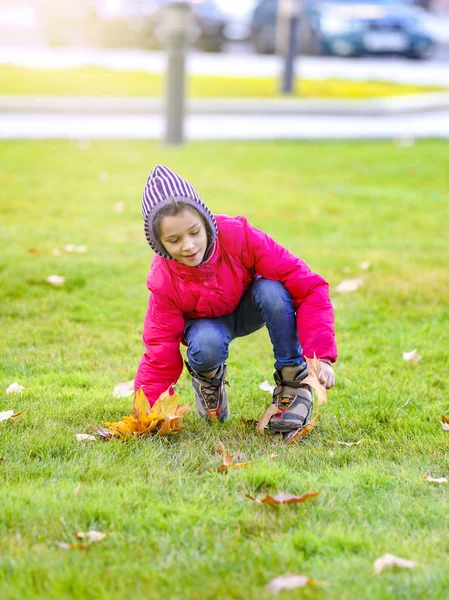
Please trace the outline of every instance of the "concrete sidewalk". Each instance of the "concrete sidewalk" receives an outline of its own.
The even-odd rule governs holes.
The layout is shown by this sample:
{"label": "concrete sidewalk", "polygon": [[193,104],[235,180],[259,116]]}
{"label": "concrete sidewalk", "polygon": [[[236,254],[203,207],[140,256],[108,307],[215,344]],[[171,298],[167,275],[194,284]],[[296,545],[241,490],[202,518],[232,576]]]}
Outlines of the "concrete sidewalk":
{"label": "concrete sidewalk", "polygon": [[[449,109],[449,92],[430,93],[361,100],[339,99],[309,99],[287,98],[262,99],[240,98],[217,98],[189,99],[186,103],[186,113],[193,115],[340,115],[354,116],[356,115],[377,116],[398,115]],[[21,112],[32,114],[112,114],[135,115],[164,114],[164,100],[160,98],[134,98],[99,96],[88,97],[58,96],[0,96],[0,113]]]}
{"label": "concrete sidewalk", "polygon": [[[327,57],[299,57],[295,62],[295,69],[298,76],[310,79],[338,78],[352,80],[371,80],[428,85],[449,86],[449,68],[447,62],[413,61],[403,58],[368,58],[362,59]],[[158,73],[166,72],[166,54],[162,52],[140,50],[56,48],[39,48],[8,47],[0,46],[0,63],[32,68],[53,68],[66,69],[84,66],[94,66],[121,71],[140,71]],[[269,56],[249,54],[210,54],[193,51],[188,54],[187,69],[190,74],[214,75],[248,77],[279,77],[282,70],[282,58],[278,56]]]}
{"label": "concrete sidewalk", "polygon": [[[185,128],[187,140],[258,140],[281,139],[397,139],[404,140],[404,145],[408,145],[410,138],[449,138],[449,110],[440,112],[377,117],[373,116],[268,115],[191,115],[186,118]],[[67,115],[50,114],[2,113],[0,117],[0,139],[151,139],[162,140],[165,128],[164,119],[156,115],[123,115],[75,114]]]}

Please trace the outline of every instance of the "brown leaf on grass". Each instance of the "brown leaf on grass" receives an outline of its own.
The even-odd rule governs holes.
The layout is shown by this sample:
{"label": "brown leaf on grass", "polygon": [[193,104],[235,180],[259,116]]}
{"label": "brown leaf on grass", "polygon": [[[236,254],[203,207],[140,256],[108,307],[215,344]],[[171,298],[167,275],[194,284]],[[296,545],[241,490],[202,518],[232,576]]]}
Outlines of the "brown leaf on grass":
{"label": "brown leaf on grass", "polygon": [[246,424],[254,426],[257,426],[258,422],[258,420],[249,418],[249,419],[242,416],[240,417],[240,421]]}
{"label": "brown leaf on grass", "polygon": [[75,534],[77,539],[85,540],[82,542],[69,543],[65,542],[54,542],[55,545],[62,549],[69,550],[84,550],[88,548],[94,543],[99,542],[112,535],[111,533],[105,533],[93,530],[90,530],[86,532],[78,532]]}
{"label": "brown leaf on grass", "polygon": [[259,499],[246,494],[246,497],[259,504],[283,504],[304,503],[309,499],[318,496],[321,492],[311,492],[301,495],[303,496],[290,495],[282,492],[274,496],[266,495],[263,499]]}
{"label": "brown leaf on grass", "polygon": [[434,483],[448,483],[449,481],[448,477],[434,478],[427,476],[422,477],[429,482]]}
{"label": "brown leaf on grass", "polygon": [[0,412],[0,421],[8,420],[10,419],[14,419],[23,413],[19,412],[14,412],[14,410],[8,410],[6,411]]}
{"label": "brown leaf on grass", "polygon": [[[179,424],[191,405],[178,405],[178,399],[176,394],[170,394],[172,385],[168,390],[162,394],[153,406],[150,405],[144,393],[142,388],[136,391],[134,398],[132,415],[123,417],[121,421],[117,422],[106,422],[108,429],[112,436],[124,440],[128,440],[138,437],[143,437],[154,434],[159,436],[163,436],[181,431],[184,428]],[[98,429],[97,434],[106,437],[104,433],[100,434]]]}
{"label": "brown leaf on grass", "polygon": [[100,438],[108,440],[112,438],[113,437],[112,433],[108,430],[102,427],[99,427],[95,430],[92,429],[93,433],[97,434]]}
{"label": "brown leaf on grass", "polygon": [[313,418],[307,425],[301,429],[286,442],[286,445],[289,445],[308,436],[311,432],[316,426],[317,418]]}
{"label": "brown leaf on grass", "polygon": [[225,454],[225,448],[224,444],[220,439],[217,447],[216,452],[220,454]]}
{"label": "brown leaf on grass", "polygon": [[273,415],[280,413],[281,411],[276,405],[272,403],[267,408],[264,412],[257,424],[257,431],[260,435],[264,435],[264,430]]}
{"label": "brown leaf on grass", "polygon": [[375,573],[377,574],[381,573],[384,569],[389,568],[404,568],[411,569],[415,567],[417,563],[413,561],[408,560],[395,556],[391,554],[385,554],[376,560],[374,564]]}
{"label": "brown leaf on grass", "polygon": [[277,577],[272,580],[265,586],[265,590],[270,593],[277,594],[282,590],[293,589],[303,587],[307,585],[316,584],[320,582],[303,575],[298,575],[291,573],[287,573]]}
{"label": "brown leaf on grass", "polygon": [[250,461],[239,463],[233,463],[233,456],[228,454],[223,454],[223,464],[219,467],[217,468],[218,472],[224,472],[228,470],[230,468],[244,468],[248,467],[251,463]]}
{"label": "brown leaf on grass", "polygon": [[449,431],[449,419],[444,415],[442,415],[441,420],[440,422],[443,430],[448,431]]}
{"label": "brown leaf on grass", "polygon": [[308,376],[301,382],[308,384],[315,389],[317,396],[317,408],[323,403],[327,403],[327,391],[324,385],[319,381],[319,376],[321,368],[320,360],[316,357],[316,353],[312,359],[306,357],[307,368],[308,370]]}
{"label": "brown leaf on grass", "polygon": [[81,542],[74,543],[58,542],[53,542],[55,543],[53,544],[62,549],[69,550],[86,550],[89,546],[90,544],[81,543]]}

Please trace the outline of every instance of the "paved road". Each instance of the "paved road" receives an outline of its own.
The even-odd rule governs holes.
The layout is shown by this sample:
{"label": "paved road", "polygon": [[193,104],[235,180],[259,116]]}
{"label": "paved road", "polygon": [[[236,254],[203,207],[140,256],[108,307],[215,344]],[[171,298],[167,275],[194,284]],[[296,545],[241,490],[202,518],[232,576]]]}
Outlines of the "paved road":
{"label": "paved road", "polygon": [[[294,116],[192,115],[186,119],[186,139],[371,139],[394,138],[405,139],[417,137],[436,137],[449,138],[449,110],[436,113],[385,117]],[[51,138],[76,139],[161,139],[164,129],[164,120],[156,115],[143,116],[139,115],[42,115],[8,113],[0,115],[0,139],[47,139]]]}
{"label": "paved road", "polygon": [[[449,62],[441,61],[414,61],[398,58],[385,58],[347,59],[331,57],[302,57],[296,61],[296,73],[307,78],[318,79],[333,77],[360,80],[372,79],[425,84],[449,85]],[[67,68],[85,65],[92,65],[119,70],[139,70],[151,72],[164,72],[166,65],[166,53],[140,50],[77,49],[71,48],[21,48],[0,46],[0,64],[13,64],[25,67]],[[206,74],[248,76],[279,76],[282,66],[280,57],[230,53],[226,54],[210,54],[191,51],[188,61],[188,71],[193,74]]]}

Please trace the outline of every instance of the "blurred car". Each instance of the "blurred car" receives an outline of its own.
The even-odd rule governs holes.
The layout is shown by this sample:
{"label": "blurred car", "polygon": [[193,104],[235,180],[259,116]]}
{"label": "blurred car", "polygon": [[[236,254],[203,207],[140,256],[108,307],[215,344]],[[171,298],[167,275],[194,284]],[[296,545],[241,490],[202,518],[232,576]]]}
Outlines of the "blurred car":
{"label": "blurred car", "polygon": [[[430,57],[435,47],[427,12],[410,0],[324,0],[313,1],[305,0],[299,27],[298,49],[301,53],[318,55],[357,56],[372,54],[396,54],[418,59]],[[275,52],[277,0],[261,0],[254,12],[252,27],[252,40],[257,53],[270,53]]]}
{"label": "blurred car", "polygon": [[[39,4],[41,20],[45,28],[47,40],[50,44],[87,44],[104,46],[127,46],[155,48],[163,46],[162,32],[163,10],[170,0],[76,0],[37,0]],[[220,51],[225,40],[224,33],[226,19],[214,0],[189,0],[192,7],[193,19],[192,41],[197,47],[209,51]]]}
{"label": "blurred car", "polygon": [[257,0],[216,0],[219,8],[224,14],[226,18],[226,24],[224,30],[224,35],[226,39],[230,41],[241,42],[249,40],[251,36],[251,27],[253,15]]}

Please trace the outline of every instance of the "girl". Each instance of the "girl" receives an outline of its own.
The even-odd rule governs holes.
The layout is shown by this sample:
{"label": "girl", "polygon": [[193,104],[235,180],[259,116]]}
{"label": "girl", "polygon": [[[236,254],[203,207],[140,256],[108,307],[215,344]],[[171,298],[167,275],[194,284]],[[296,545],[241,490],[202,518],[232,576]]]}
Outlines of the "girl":
{"label": "girl", "polygon": [[151,172],[144,189],[142,207],[146,239],[155,253],[146,285],[151,292],[144,324],[143,340],[146,347],[135,378],[135,389],[142,387],[151,405],[181,375],[183,364],[179,347],[182,342],[188,347],[186,367],[191,375],[196,407],[199,415],[206,419],[227,420],[229,412],[226,390],[226,362],[229,344],[233,339],[247,335],[266,325],[273,345],[275,364],[273,401],[282,411],[272,417],[269,424],[272,431],[282,433],[287,439],[308,423],[313,409],[312,389],[301,381],[308,375],[304,357],[319,356],[321,367],[320,380],[329,389],[334,385],[335,377],[331,364],[337,357],[334,329],[334,318],[326,281],[319,275],[311,272],[307,265],[263,232],[251,226],[245,218],[212,214],[191,185],[165,166],[156,166]]}

